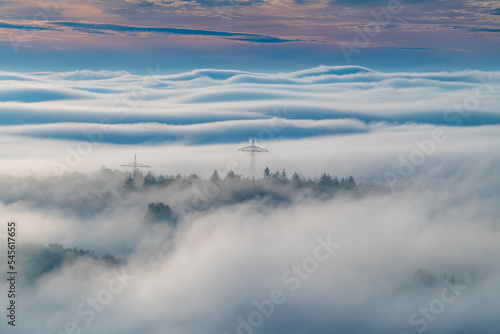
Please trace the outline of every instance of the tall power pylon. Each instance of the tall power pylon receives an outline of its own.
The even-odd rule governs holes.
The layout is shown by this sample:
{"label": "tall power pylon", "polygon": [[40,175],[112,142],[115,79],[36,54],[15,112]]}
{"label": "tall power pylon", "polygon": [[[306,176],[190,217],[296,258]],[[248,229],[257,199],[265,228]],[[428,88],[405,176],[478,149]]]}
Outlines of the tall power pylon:
{"label": "tall power pylon", "polygon": [[268,150],[257,146],[255,146],[254,139],[252,139],[252,145],[244,147],[239,149],[239,151],[248,152],[250,152],[251,163],[252,179],[255,180],[256,160],[256,153],[265,153],[269,152]]}
{"label": "tall power pylon", "polygon": [[125,164],[120,165],[120,166],[127,167],[132,167],[133,169],[133,173],[135,176],[138,172],[139,171],[138,168],[148,168],[152,166],[150,166],[138,163],[137,160],[136,154],[134,154],[134,159],[133,163]]}

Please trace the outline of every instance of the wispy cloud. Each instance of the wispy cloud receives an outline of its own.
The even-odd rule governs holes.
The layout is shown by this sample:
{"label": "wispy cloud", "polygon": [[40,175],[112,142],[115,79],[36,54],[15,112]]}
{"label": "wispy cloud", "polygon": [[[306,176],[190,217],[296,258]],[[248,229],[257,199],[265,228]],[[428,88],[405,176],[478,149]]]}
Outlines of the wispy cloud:
{"label": "wispy cloud", "polygon": [[445,26],[447,27],[455,29],[468,30],[466,31],[477,32],[500,32],[500,29],[496,28],[478,27],[468,26],[464,26],[454,25],[452,26]]}
{"label": "wispy cloud", "polygon": [[297,42],[301,39],[287,39],[273,36],[247,33],[194,29],[159,27],[148,27],[112,24],[87,23],[83,22],[65,22],[49,21],[42,24],[29,24],[27,21],[22,24],[16,24],[0,22],[0,28],[21,30],[22,31],[30,30],[47,31],[63,31],[72,30],[90,34],[133,34],[140,33],[157,34],[174,35],[214,37],[256,43],[274,43]]}

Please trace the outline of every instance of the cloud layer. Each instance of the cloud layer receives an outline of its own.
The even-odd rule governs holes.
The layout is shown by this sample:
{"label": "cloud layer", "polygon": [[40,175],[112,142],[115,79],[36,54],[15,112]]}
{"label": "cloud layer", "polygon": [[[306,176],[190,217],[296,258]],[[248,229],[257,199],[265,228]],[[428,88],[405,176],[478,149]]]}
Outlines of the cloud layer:
{"label": "cloud layer", "polygon": [[[246,169],[245,155],[235,155],[236,147],[254,138],[263,145],[270,147],[273,154],[259,158],[274,168],[283,168],[278,163],[283,156],[299,170],[315,173],[313,161],[322,166],[328,165],[320,154],[311,160],[293,160],[287,153],[289,144],[301,149],[296,152],[304,157],[316,151],[314,145],[332,145],[335,162],[347,153],[343,143],[347,140],[363,143],[359,148],[395,142],[395,152],[411,152],[416,140],[432,139],[433,128],[440,128],[456,137],[471,136],[478,140],[485,136],[490,137],[497,129],[500,119],[498,108],[499,73],[470,70],[455,72],[404,73],[384,73],[357,66],[337,67],[320,66],[315,68],[294,72],[273,74],[243,71],[206,69],[167,75],[157,74],[159,69],[148,69],[154,75],[140,76],[121,71],[89,71],[24,73],[0,72],[0,125],[2,142],[4,146],[3,169],[10,174],[26,173],[30,170],[54,174],[54,160],[70,170],[91,171],[103,164],[114,168],[130,160],[133,153],[138,153],[159,171],[166,167],[172,173],[181,173],[181,166],[188,166],[194,172],[208,173],[215,168],[225,168],[226,162],[235,159]],[[30,157],[36,154],[38,162],[18,165],[24,151]],[[170,158],[166,160],[158,159],[166,154]],[[346,147],[357,150],[350,142]]]}
{"label": "cloud layer", "polygon": [[[499,73],[470,70],[457,72],[383,73],[360,67],[320,67],[295,72],[274,74],[243,71],[205,69],[170,75],[137,76],[126,72],[99,71],[0,73],[1,154],[0,213],[7,220],[15,220],[20,225],[20,245],[27,245],[21,268],[33,279],[20,287],[18,333],[56,333],[70,329],[81,329],[83,333],[165,333],[247,333],[251,322],[255,333],[369,333],[449,333],[494,332],[500,327],[496,311],[499,298],[498,245],[500,185],[496,174],[500,166],[499,117]],[[251,162],[247,153],[237,151],[252,137],[270,152],[257,156],[257,179],[267,165],[272,172],[301,173],[303,181],[319,179],[324,172],[341,177],[355,176],[360,191],[321,196],[293,183],[260,185],[249,181]],[[149,170],[175,181],[161,187],[142,187],[142,176],[136,176],[136,191],[125,191],[123,185],[131,169],[120,165],[131,162],[135,153],[140,163],[153,166]],[[143,219],[149,203],[160,202],[170,205],[177,224],[149,224]],[[207,181],[215,168],[223,179],[231,171],[244,175],[241,180],[218,185]],[[71,255],[89,252],[65,251],[70,255],[63,261],[50,243],[61,243],[65,248],[93,249],[97,256]],[[109,267],[102,258],[108,252],[125,261],[123,267]],[[332,252],[317,247],[327,242],[337,245]],[[39,260],[37,252],[52,255],[45,263]],[[37,279],[35,269],[48,266]],[[270,315],[257,320],[256,310]],[[0,331],[10,330],[5,322],[0,322]],[[271,311],[268,301],[279,296]],[[6,281],[0,282],[0,290],[6,291]],[[297,272],[297,264],[309,272]]]}
{"label": "cloud layer", "polygon": [[86,134],[100,132],[104,125],[108,128],[100,140],[104,143],[125,144],[180,142],[195,144],[240,142],[256,136],[261,139],[296,138],[323,135],[368,132],[387,127],[409,123],[456,126],[499,125],[500,115],[497,108],[500,73],[473,71],[426,73],[382,73],[356,66],[338,67],[321,67],[290,73],[273,74],[219,70],[198,70],[182,74],[141,76],[120,72],[105,72],[78,71],[65,73],[42,73],[24,74],[0,72],[0,108],[2,133],[22,136],[78,140],[87,140]]}

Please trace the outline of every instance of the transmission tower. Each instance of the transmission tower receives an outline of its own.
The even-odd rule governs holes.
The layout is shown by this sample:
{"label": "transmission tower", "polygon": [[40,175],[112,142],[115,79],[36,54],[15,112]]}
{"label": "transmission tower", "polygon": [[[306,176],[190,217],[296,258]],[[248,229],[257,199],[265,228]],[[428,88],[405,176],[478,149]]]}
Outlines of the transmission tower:
{"label": "transmission tower", "polygon": [[241,148],[240,147],[239,151],[247,152],[250,152],[250,160],[252,176],[252,179],[255,180],[256,160],[256,153],[265,153],[269,152],[268,150],[260,147],[256,146],[255,145],[254,139],[252,139],[252,145]]}
{"label": "transmission tower", "polygon": [[138,163],[137,160],[136,154],[134,154],[134,159],[133,163],[125,164],[120,165],[120,166],[127,167],[132,167],[133,169],[133,174],[135,175],[137,174],[139,170],[138,168],[148,168],[152,166],[150,166]]}

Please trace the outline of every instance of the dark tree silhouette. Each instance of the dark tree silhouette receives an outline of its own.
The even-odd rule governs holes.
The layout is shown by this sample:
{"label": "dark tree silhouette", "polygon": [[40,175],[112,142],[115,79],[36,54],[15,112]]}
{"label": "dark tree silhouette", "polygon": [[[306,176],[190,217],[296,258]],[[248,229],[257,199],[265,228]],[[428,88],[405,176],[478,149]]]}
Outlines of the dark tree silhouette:
{"label": "dark tree silhouette", "polygon": [[210,179],[211,182],[217,183],[221,180],[217,171],[218,170],[214,170],[214,171]]}
{"label": "dark tree silhouette", "polygon": [[272,175],[272,178],[275,180],[280,180],[281,178],[281,174],[279,170],[280,169],[276,170]]}
{"label": "dark tree silhouette", "polygon": [[281,180],[285,182],[288,181],[287,174],[285,170],[286,169],[283,169],[281,175]]}
{"label": "dark tree silhouette", "polygon": [[234,171],[230,170],[227,174],[225,178],[225,180],[233,180],[240,179],[240,176],[234,173]]}
{"label": "dark tree silhouette", "polygon": [[347,180],[346,185],[346,189],[354,189],[356,187],[356,183],[353,176],[350,176]]}
{"label": "dark tree silhouette", "polygon": [[169,177],[167,178],[162,175],[160,175],[157,180],[157,184],[160,186],[167,186],[174,181],[174,179],[173,177]]}
{"label": "dark tree silhouette", "polygon": [[23,271],[22,282],[28,284],[33,284],[38,279],[46,274],[60,269],[66,264],[70,264],[82,259],[87,259],[99,262],[110,267],[122,265],[125,263],[123,260],[119,259],[108,253],[99,258],[93,251],[88,249],[66,248],[57,243],[52,243],[47,246],[32,243],[28,243],[23,246],[23,252],[19,252],[20,261],[20,265]]}
{"label": "dark tree silhouette", "polygon": [[325,173],[324,172],[319,181],[319,185],[322,187],[326,187],[324,188],[330,187],[334,185],[334,181],[330,175]]}
{"label": "dark tree silhouette", "polygon": [[143,183],[143,188],[148,188],[155,185],[157,181],[156,178],[153,173],[149,171],[144,178]]}
{"label": "dark tree silhouette", "polygon": [[302,186],[302,181],[298,173],[296,171],[292,176],[291,180],[293,185],[296,186]]}
{"label": "dark tree silhouette", "polygon": [[132,175],[129,174],[124,183],[124,185],[123,187],[128,190],[135,189],[135,182],[132,176]]}
{"label": "dark tree silhouette", "polygon": [[173,215],[172,211],[169,205],[164,204],[166,203],[160,202],[155,203],[151,202],[153,203],[149,203],[146,211],[144,215],[144,221],[152,223],[163,222],[167,222],[172,221]]}
{"label": "dark tree silhouette", "polygon": [[271,174],[269,167],[266,167],[263,174],[264,178],[268,178],[272,175]]}
{"label": "dark tree silhouette", "polygon": [[337,176],[336,175],[333,179],[333,184],[332,182],[333,187],[337,187],[337,188],[341,185]]}

